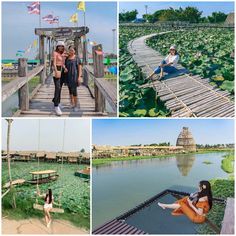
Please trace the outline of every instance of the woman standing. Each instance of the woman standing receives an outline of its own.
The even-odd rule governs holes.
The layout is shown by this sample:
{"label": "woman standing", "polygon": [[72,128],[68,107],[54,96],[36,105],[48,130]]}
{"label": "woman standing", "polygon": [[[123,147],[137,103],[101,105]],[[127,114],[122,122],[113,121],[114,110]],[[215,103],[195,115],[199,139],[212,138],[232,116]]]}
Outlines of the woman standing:
{"label": "woman standing", "polygon": [[80,85],[81,81],[82,67],[80,59],[76,56],[75,52],[76,52],[74,47],[72,46],[69,47],[68,57],[66,60],[65,64],[67,71],[67,76],[66,82],[68,86],[70,97],[71,103],[72,109],[73,107],[74,112],[78,112],[79,108],[78,110],[77,104],[78,106],[77,95],[78,97],[77,91],[77,87]]}
{"label": "woman standing", "polygon": [[57,41],[56,49],[53,53],[53,77],[55,88],[54,96],[53,100],[52,100],[54,104],[54,108],[56,113],[56,115],[61,116],[62,114],[60,102],[61,96],[61,89],[64,82],[63,79],[63,74],[67,72],[67,70],[65,67],[65,55],[64,57],[65,46],[63,41],[59,41],[58,43]]}
{"label": "woman standing", "polygon": [[179,60],[179,55],[176,49],[176,46],[174,45],[173,44],[170,48],[169,53],[166,57],[160,64],[147,79],[151,79],[152,78],[154,74],[161,74],[159,75],[159,79],[160,81],[163,77],[163,73],[165,72],[169,74],[173,73],[177,71],[176,67]]}
{"label": "woman standing", "polygon": [[179,200],[172,204],[170,204],[158,203],[159,206],[164,209],[168,208],[173,209],[172,215],[176,216],[185,214],[192,222],[197,223],[204,223],[206,219],[206,215],[212,207],[212,197],[211,186],[209,182],[207,181],[200,181],[199,186],[199,191],[190,195],[189,197],[185,197]]}

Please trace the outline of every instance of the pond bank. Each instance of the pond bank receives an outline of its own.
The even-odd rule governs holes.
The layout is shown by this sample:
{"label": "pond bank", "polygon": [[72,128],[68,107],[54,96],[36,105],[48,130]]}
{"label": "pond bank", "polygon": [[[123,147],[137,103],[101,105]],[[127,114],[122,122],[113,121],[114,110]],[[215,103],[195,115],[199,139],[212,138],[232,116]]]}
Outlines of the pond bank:
{"label": "pond bank", "polygon": [[6,218],[2,218],[2,233],[5,234],[89,234],[89,232],[84,229],[76,227],[69,222],[70,221],[62,220],[53,220],[50,228],[47,228],[44,223],[43,218],[41,219],[36,219],[32,218],[23,220],[15,220]]}
{"label": "pond bank", "polygon": [[[103,158],[93,159],[92,161],[92,165],[95,166],[103,165],[114,161],[121,161],[138,160],[147,159],[162,158],[166,158],[173,157],[179,154],[170,153],[172,154],[161,154],[157,156],[135,156],[121,157],[107,158]],[[207,149],[203,150],[198,150],[197,152],[193,152],[181,154],[181,155],[190,154],[200,154],[218,152],[232,152],[235,150],[231,149]]]}

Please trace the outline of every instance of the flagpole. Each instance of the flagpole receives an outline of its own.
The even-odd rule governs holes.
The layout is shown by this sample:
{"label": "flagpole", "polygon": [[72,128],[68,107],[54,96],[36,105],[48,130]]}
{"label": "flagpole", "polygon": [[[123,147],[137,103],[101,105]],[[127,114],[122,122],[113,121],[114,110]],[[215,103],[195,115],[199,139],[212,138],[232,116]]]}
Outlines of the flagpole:
{"label": "flagpole", "polygon": [[39,28],[41,28],[41,3],[40,1],[39,12]]}

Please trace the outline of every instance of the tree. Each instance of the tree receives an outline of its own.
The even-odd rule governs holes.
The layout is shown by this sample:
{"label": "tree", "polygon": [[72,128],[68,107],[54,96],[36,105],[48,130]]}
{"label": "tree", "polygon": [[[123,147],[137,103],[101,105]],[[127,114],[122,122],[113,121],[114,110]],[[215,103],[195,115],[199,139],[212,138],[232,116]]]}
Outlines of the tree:
{"label": "tree", "polygon": [[182,20],[187,21],[191,23],[198,23],[200,21],[202,13],[202,10],[201,12],[195,7],[186,7],[183,11],[181,15]]}
{"label": "tree", "polygon": [[136,19],[137,18],[138,12],[137,10],[132,10],[134,11],[128,11],[121,13],[119,13],[119,21],[122,22],[130,22]]}
{"label": "tree", "polygon": [[227,14],[226,14],[222,12],[213,12],[211,16],[208,16],[208,21],[211,23],[221,23],[225,21],[227,17]]}

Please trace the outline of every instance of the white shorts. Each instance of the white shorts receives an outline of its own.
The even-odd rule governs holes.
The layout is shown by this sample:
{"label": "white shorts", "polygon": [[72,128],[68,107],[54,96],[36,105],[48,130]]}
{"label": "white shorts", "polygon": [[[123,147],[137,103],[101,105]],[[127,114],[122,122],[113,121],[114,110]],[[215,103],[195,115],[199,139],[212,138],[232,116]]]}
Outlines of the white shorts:
{"label": "white shorts", "polygon": [[44,209],[52,208],[52,202],[51,204],[45,203],[44,205]]}

